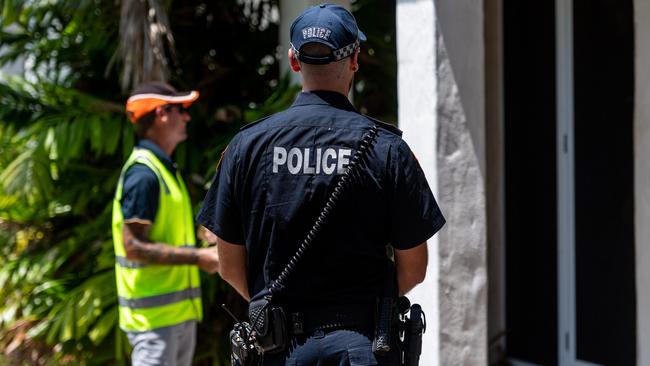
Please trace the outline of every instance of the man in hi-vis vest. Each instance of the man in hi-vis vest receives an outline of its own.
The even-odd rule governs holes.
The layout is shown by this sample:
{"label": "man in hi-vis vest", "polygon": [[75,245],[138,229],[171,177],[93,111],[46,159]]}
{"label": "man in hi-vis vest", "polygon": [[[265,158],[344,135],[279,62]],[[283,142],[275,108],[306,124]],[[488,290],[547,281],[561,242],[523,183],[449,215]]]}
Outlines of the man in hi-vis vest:
{"label": "man in hi-vis vest", "polygon": [[126,111],[135,128],[139,141],[122,169],[114,200],[112,226],[116,263],[115,267],[119,308],[119,323],[133,347],[132,365],[163,365],[176,366],[191,365],[196,341],[196,323],[202,319],[202,305],[198,268],[210,273],[217,272],[219,263],[215,248],[195,248],[195,229],[191,204],[183,179],[171,159],[175,146],[186,139],[186,125],[190,119],[187,109],[198,97],[197,91],[181,93],[164,83],[147,83],[136,88],[127,101]]}

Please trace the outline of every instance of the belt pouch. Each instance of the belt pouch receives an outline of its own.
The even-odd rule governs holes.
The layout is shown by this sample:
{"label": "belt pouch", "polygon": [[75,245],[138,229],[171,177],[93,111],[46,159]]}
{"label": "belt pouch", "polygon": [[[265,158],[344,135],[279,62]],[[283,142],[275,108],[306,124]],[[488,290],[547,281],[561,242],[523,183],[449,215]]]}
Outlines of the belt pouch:
{"label": "belt pouch", "polygon": [[281,307],[273,304],[265,297],[252,301],[249,303],[249,317],[259,345],[264,351],[264,353],[271,354],[283,352],[288,347],[287,323],[284,311]]}

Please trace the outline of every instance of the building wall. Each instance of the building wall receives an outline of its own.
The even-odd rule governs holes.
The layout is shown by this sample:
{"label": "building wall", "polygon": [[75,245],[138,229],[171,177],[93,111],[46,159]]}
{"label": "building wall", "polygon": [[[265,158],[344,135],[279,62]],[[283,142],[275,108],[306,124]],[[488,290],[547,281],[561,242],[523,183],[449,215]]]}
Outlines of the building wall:
{"label": "building wall", "polygon": [[485,173],[485,83],[484,70],[485,66],[484,29],[484,0],[436,0],[435,4],[438,11],[438,22],[454,77],[459,96],[461,98],[466,122],[471,136],[471,141],[477,154],[477,159],[483,174]]}
{"label": "building wall", "polygon": [[650,226],[650,163],[650,110],[650,72],[648,68],[650,64],[650,45],[648,41],[650,37],[650,2],[643,0],[634,0],[635,16],[635,122],[634,130],[635,166],[635,188],[636,272],[637,294],[637,365],[650,365],[650,309]]}
{"label": "building wall", "polygon": [[474,365],[486,364],[487,354],[487,290],[485,192],[485,181],[480,169],[479,154],[474,148],[470,126],[464,113],[462,100],[455,82],[451,62],[446,58],[445,49],[439,45],[439,101],[438,106],[440,135],[438,147],[439,171],[439,192],[441,205],[448,219],[448,229],[441,233],[439,253],[440,267],[440,309],[441,365],[469,364]]}
{"label": "building wall", "polygon": [[[403,136],[417,157],[436,198],[440,199],[438,188],[438,170],[436,149],[438,128],[437,102],[436,51],[437,41],[436,37],[435,8],[433,0],[426,1],[398,1],[396,11],[398,75],[398,125],[404,132]],[[439,281],[438,234],[428,241],[429,261],[425,281],[408,294],[411,302],[421,304],[426,315],[427,329],[423,337],[421,365],[439,365],[440,344],[439,337],[440,324],[439,301]],[[442,205],[443,212],[447,212]]]}
{"label": "building wall", "polygon": [[487,365],[487,288],[485,168],[485,101],[483,6],[482,0],[402,0],[397,3],[398,84],[399,125],[404,131],[404,137],[416,154],[437,197],[448,222],[441,232],[429,242],[430,261],[426,281],[411,293],[412,300],[422,303],[427,313],[428,325],[421,365]]}

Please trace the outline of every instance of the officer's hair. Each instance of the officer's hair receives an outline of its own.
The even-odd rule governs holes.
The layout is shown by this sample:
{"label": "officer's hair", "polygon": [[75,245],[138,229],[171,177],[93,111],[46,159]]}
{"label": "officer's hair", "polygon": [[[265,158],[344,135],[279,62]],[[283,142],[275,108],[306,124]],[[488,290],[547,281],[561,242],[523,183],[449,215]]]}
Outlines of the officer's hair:
{"label": "officer's hair", "polygon": [[323,44],[315,42],[310,42],[301,47],[300,52],[308,56],[319,57],[326,56],[332,53],[332,50],[327,46]]}
{"label": "officer's hair", "polygon": [[141,139],[145,138],[147,132],[151,127],[154,123],[156,115],[156,109],[147,113],[142,116],[138,119],[134,125],[134,130],[137,137]]}

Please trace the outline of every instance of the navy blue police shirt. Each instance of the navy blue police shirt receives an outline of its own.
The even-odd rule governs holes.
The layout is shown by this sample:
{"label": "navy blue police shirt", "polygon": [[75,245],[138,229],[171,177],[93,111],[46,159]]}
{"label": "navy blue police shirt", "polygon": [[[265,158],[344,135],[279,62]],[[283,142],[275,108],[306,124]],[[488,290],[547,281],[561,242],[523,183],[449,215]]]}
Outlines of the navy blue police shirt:
{"label": "navy blue police shirt", "polygon": [[[137,163],[128,168],[125,174],[123,184],[123,191],[121,200],[123,217],[126,222],[142,221],[153,223],[158,210],[160,195],[160,183],[155,173],[147,166],[143,164]],[[176,168],[170,157],[157,145],[151,141],[146,139],[141,139],[137,145],[137,148],[146,149],[153,153],[172,174],[174,177],[176,174]]]}
{"label": "navy blue police shirt", "polygon": [[363,184],[346,192],[331,214],[321,232],[289,278],[279,299],[288,310],[297,311],[333,305],[374,304],[375,298],[382,294],[389,262],[386,245],[399,249],[408,249],[423,243],[437,232],[445,222],[418,162],[396,128],[359,114],[344,95],[330,91],[302,92],[290,108],[243,128],[233,139],[225,151],[197,221],[225,241],[246,246],[248,290],[253,297],[278,276],[312,227],[341,174],[346,168],[364,136],[373,125],[380,125],[377,139],[369,153]]}

